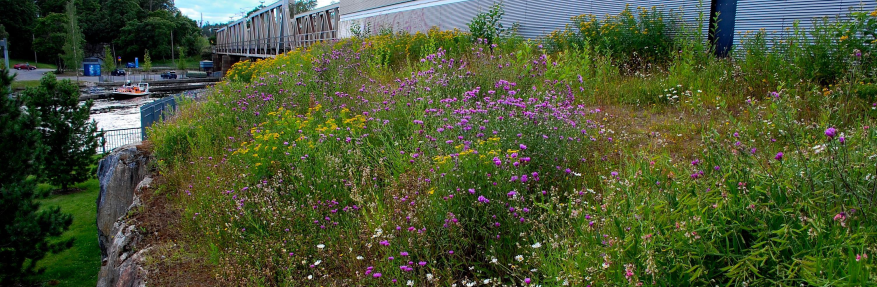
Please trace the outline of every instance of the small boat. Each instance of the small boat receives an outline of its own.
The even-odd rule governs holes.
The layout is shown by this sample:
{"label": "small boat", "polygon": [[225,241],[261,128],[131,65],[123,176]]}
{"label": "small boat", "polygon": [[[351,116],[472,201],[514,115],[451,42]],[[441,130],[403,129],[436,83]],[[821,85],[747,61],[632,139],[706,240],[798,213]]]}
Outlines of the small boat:
{"label": "small boat", "polygon": [[122,86],[118,88],[114,88],[111,94],[116,99],[124,99],[138,97],[148,95],[150,94],[149,89],[149,83],[139,83],[135,85],[130,83],[130,81]]}

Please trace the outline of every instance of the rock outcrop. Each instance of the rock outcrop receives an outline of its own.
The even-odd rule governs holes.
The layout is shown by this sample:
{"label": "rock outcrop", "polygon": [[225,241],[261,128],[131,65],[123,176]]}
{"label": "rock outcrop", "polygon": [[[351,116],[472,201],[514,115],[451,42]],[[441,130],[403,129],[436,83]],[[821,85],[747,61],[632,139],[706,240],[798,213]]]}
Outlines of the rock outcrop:
{"label": "rock outcrop", "polygon": [[152,180],[148,165],[150,158],[148,154],[134,145],[130,145],[119,148],[100,161],[98,167],[98,176],[100,184],[100,192],[97,201],[98,212],[97,216],[98,238],[103,260],[98,279],[97,287],[122,286],[145,286],[146,270],[141,267],[148,248],[138,246],[142,238],[137,229],[135,221],[126,216],[130,211],[138,209],[142,203],[138,195],[149,189]]}
{"label": "rock outcrop", "polygon": [[135,187],[149,174],[148,162],[150,157],[143,151],[138,149],[136,145],[126,145],[115,150],[100,161],[98,165],[98,177],[100,185],[100,191],[97,201],[97,223],[99,244],[103,259],[106,260],[108,246],[112,241],[109,235],[114,235],[112,231],[114,223],[122,216],[126,214],[129,206],[133,203]]}

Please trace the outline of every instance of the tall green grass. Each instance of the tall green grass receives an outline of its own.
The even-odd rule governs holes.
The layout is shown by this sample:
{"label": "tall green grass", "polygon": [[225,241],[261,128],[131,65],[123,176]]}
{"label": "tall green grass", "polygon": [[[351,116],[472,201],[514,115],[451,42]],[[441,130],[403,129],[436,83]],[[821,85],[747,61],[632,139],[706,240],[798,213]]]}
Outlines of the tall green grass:
{"label": "tall green grass", "polygon": [[[182,103],[181,113],[149,130],[166,184],[160,189],[185,211],[181,220],[188,246],[212,262],[206,267],[224,283],[238,285],[413,285],[444,286],[458,284],[572,286],[650,285],[673,286],[863,286],[874,282],[875,218],[872,214],[877,184],[875,115],[868,93],[872,89],[871,54],[864,53],[852,61],[835,61],[857,43],[873,41],[867,33],[834,34],[873,22],[877,14],[858,13],[847,20],[817,22],[816,41],[804,41],[802,31],[777,39],[791,48],[768,44],[766,34],[753,34],[731,59],[715,59],[701,42],[648,33],[675,29],[671,16],[651,8],[599,21],[614,30],[568,33],[568,42],[533,43],[510,37],[487,43],[457,32],[390,33],[320,45],[258,62],[238,63],[205,100]],[[818,40],[826,35],[849,35],[841,41]],[[801,68],[778,66],[781,62],[799,63]]]}

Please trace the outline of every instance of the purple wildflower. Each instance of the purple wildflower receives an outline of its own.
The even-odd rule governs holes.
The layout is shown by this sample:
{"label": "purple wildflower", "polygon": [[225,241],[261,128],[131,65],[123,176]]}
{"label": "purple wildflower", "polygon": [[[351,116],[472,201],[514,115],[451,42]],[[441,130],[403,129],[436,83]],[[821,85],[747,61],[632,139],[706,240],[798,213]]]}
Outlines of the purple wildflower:
{"label": "purple wildflower", "polygon": [[833,139],[837,134],[837,130],[833,127],[830,127],[825,130],[825,134],[829,139]]}

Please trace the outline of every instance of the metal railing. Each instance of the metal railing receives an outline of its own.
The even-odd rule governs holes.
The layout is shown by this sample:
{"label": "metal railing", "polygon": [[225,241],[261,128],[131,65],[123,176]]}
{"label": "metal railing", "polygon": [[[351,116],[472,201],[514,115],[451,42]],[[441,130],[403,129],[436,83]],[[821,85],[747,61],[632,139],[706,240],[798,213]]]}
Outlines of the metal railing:
{"label": "metal railing", "polygon": [[293,50],[299,47],[308,47],[316,43],[338,40],[337,30],[330,31],[318,32],[282,37],[269,37],[258,39],[254,39],[243,41],[234,41],[230,43],[219,43],[213,47],[214,53],[225,53],[245,55],[273,55],[282,54]]}
{"label": "metal railing", "polygon": [[98,148],[98,153],[105,153],[121,146],[134,143],[138,143],[142,141],[141,132],[141,128],[137,127],[138,128],[133,128],[109,130],[102,130],[103,138],[100,140],[101,144]]}
{"label": "metal railing", "polygon": [[143,139],[147,139],[146,128],[151,126],[155,122],[167,117],[170,113],[176,109],[176,97],[170,96],[144,105],[140,107],[141,119],[141,134]]}

